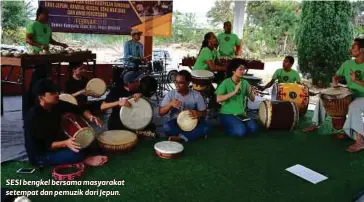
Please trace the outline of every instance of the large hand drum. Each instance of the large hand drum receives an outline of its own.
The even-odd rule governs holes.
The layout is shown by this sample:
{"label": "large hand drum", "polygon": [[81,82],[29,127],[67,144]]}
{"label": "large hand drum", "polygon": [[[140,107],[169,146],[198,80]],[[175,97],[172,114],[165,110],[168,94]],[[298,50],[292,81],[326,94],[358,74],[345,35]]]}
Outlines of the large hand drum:
{"label": "large hand drum", "polygon": [[106,91],[106,86],[105,82],[101,79],[97,78],[93,78],[87,83],[86,88],[85,90],[91,93],[91,95],[89,96],[96,97],[101,97]]}
{"label": "large hand drum", "polygon": [[153,113],[153,109],[148,101],[142,98],[141,97],[138,101],[134,101],[134,98],[129,99],[127,101],[131,103],[131,107],[122,107],[120,110],[120,118],[123,125],[129,129],[134,130],[141,130],[148,126],[152,120]]}
{"label": "large hand drum", "polygon": [[101,148],[111,151],[128,151],[135,147],[137,143],[138,139],[136,134],[132,132],[124,130],[110,130],[112,131],[107,131],[101,134],[100,135],[97,139]]}
{"label": "large hand drum", "polygon": [[181,130],[188,132],[193,130],[197,126],[198,122],[198,119],[194,119],[189,116],[190,113],[189,110],[185,110],[180,113],[177,118],[177,123]]}

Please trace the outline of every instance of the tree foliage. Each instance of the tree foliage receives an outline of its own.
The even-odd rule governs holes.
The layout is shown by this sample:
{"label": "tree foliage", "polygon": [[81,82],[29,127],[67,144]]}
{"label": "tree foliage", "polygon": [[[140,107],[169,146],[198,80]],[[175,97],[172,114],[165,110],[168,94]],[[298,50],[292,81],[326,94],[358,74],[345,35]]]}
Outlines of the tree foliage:
{"label": "tree foliage", "polygon": [[1,5],[2,5],[2,28],[4,29],[8,29],[15,30],[20,27],[24,27],[26,25],[27,19],[24,1],[3,1]]}
{"label": "tree foliage", "polygon": [[215,3],[214,7],[213,7],[208,11],[207,16],[210,20],[210,24],[211,23],[215,26],[222,26],[223,23],[227,21],[233,21],[233,4],[231,0],[216,0]]}
{"label": "tree foliage", "polygon": [[299,63],[299,68],[302,73],[309,74],[312,76],[313,84],[328,84],[335,72],[345,60],[350,58],[348,51],[352,41],[353,36],[352,17],[352,8],[350,2],[346,1],[319,2],[317,1],[305,1],[302,5],[302,11],[300,21],[300,26],[298,30],[297,47]]}

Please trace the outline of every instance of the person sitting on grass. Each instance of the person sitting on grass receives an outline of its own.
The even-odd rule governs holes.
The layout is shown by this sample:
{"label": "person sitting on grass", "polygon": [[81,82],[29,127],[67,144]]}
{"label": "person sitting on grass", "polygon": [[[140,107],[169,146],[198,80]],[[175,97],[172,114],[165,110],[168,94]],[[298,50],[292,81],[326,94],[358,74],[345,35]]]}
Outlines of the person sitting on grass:
{"label": "person sitting on grass", "polygon": [[[176,141],[182,141],[189,142],[194,140],[199,137],[204,136],[208,134],[210,130],[209,126],[204,119],[206,115],[206,105],[204,100],[200,93],[188,87],[191,81],[191,75],[187,70],[183,70],[178,72],[175,82],[176,88],[168,93],[164,98],[161,104],[160,103],[159,114],[160,116],[164,116],[169,113],[172,119],[163,125],[164,130],[167,136],[169,136],[169,140]],[[190,132],[186,132],[181,130],[177,123],[177,119],[178,113],[185,110],[189,110],[190,117],[194,119],[199,119],[197,127]]]}
{"label": "person sitting on grass", "polygon": [[255,94],[253,89],[251,85],[242,77],[245,73],[246,61],[241,59],[236,58],[231,61],[228,67],[228,72],[232,73],[231,77],[224,80],[218,87],[216,91],[217,101],[222,105],[219,116],[220,122],[226,131],[230,136],[243,136],[249,133],[253,133],[257,131],[258,127],[257,123],[253,120],[246,117],[246,100],[248,97],[251,101],[255,101]]}
{"label": "person sitting on grass", "polygon": [[69,164],[83,162],[87,165],[94,166],[100,166],[107,162],[109,158],[100,155],[96,156],[86,156],[85,150],[80,150],[80,144],[76,143],[74,137],[69,137],[62,132],[61,127],[61,117],[66,113],[72,113],[78,115],[82,115],[87,120],[96,124],[101,127],[101,123],[100,119],[93,115],[89,111],[85,111],[75,105],[59,100],[59,89],[51,80],[43,79],[36,84],[35,93],[37,97],[37,105],[30,109],[26,115],[24,124],[25,138],[25,146],[28,157],[31,164],[42,167],[46,166],[64,164]]}

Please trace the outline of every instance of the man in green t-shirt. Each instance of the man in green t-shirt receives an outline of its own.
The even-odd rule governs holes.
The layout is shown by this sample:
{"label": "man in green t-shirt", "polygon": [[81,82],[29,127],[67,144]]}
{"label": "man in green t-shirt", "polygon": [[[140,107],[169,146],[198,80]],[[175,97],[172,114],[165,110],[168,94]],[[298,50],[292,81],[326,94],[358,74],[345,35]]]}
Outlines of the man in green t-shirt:
{"label": "man in green t-shirt", "polygon": [[270,82],[265,85],[266,86],[260,87],[260,90],[264,90],[271,87],[277,80],[279,84],[280,83],[296,83],[300,84],[301,80],[301,79],[297,71],[292,69],[292,67],[294,63],[294,58],[291,56],[286,56],[284,60],[283,61],[283,68],[279,69],[276,70]]}
{"label": "man in green t-shirt", "polygon": [[36,20],[32,23],[28,25],[26,35],[26,41],[32,48],[36,53],[38,53],[42,50],[48,50],[49,48],[49,44],[60,46],[61,46],[65,48],[68,46],[66,44],[60,43],[56,41],[52,38],[52,32],[50,26],[47,24],[49,19],[48,11],[44,8],[43,7],[39,7],[36,13]]}
{"label": "man in green t-shirt", "polygon": [[[343,129],[348,136],[353,139],[357,141],[346,150],[352,152],[358,151],[364,149],[364,142],[363,138],[364,134],[364,122],[363,118],[364,114],[364,39],[355,39],[352,45],[351,50],[351,55],[356,59],[345,61],[336,73],[332,80],[333,87],[337,87],[339,78],[344,77],[347,83],[347,87],[352,90],[354,99],[349,108],[348,116],[344,125]],[[305,129],[305,132],[310,132],[316,130],[321,121],[324,120],[326,112],[320,99],[316,107],[313,119],[313,125]]]}
{"label": "man in green t-shirt", "polygon": [[242,78],[245,73],[246,62],[244,60],[236,58],[231,61],[228,67],[228,71],[233,73],[232,77],[225,79],[218,87],[216,91],[217,98],[216,101],[222,104],[219,116],[220,122],[225,129],[228,135],[235,136],[243,136],[248,133],[253,133],[257,131],[258,127],[257,123],[253,120],[246,117],[246,103],[248,98],[253,102],[255,98],[255,94],[253,89],[246,80]]}
{"label": "man in green t-shirt", "polygon": [[[65,48],[67,47],[67,45],[53,40],[52,36],[52,32],[50,27],[47,23],[49,18],[48,11],[44,8],[40,6],[36,12],[36,20],[27,27],[26,41],[31,47],[32,51],[38,53],[43,50],[49,50],[49,44],[61,46]],[[30,87],[27,96],[25,97],[26,101],[24,102],[23,109],[23,117],[29,108],[34,107],[36,98],[33,93],[34,89],[33,89],[37,82],[43,79],[46,79],[51,68],[50,64],[46,64],[42,65],[36,65],[35,70],[34,70],[31,78]]]}
{"label": "man in green t-shirt", "polygon": [[232,27],[231,22],[228,21],[224,23],[224,33],[220,33],[217,38],[219,43],[219,52],[221,57],[223,57],[234,58],[234,57],[239,55],[240,49],[240,41],[237,35],[232,33],[231,34]]}

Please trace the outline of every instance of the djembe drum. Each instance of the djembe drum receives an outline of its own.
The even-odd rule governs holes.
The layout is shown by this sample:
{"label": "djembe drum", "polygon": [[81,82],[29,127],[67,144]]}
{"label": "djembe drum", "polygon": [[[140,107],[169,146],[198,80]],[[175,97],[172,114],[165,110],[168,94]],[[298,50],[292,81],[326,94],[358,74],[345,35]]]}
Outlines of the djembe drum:
{"label": "djembe drum", "polygon": [[352,101],[352,92],[347,88],[342,87],[339,87],[335,88],[329,88],[322,91],[321,90],[320,96],[327,114],[331,116],[332,118],[332,124],[333,128],[337,130],[341,130],[346,120],[346,118],[349,108],[349,106]]}
{"label": "djembe drum", "polygon": [[309,103],[309,90],[307,86],[293,83],[279,83],[281,84],[277,84],[277,89],[276,87],[277,92],[275,92],[277,100],[288,101],[294,102],[297,106],[298,107],[300,116],[304,116],[307,112]]}
{"label": "djembe drum", "polygon": [[210,71],[206,70],[192,70],[191,74],[192,78],[192,83],[193,89],[200,92],[200,91],[204,91],[209,89],[208,88],[212,85],[212,79],[214,78],[214,74]]}

